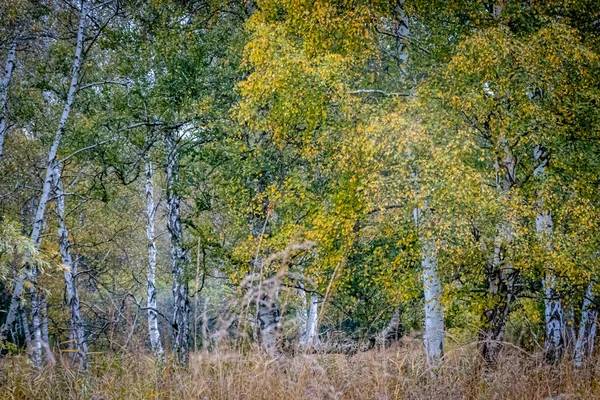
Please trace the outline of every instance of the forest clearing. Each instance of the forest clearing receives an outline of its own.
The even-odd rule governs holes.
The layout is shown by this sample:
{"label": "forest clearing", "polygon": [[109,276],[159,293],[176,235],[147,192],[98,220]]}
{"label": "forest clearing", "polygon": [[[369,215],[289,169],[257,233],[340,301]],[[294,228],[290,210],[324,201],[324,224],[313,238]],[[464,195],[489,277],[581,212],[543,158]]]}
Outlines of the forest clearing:
{"label": "forest clearing", "polygon": [[600,399],[597,327],[600,296],[600,8],[595,0],[0,0],[0,399]]}

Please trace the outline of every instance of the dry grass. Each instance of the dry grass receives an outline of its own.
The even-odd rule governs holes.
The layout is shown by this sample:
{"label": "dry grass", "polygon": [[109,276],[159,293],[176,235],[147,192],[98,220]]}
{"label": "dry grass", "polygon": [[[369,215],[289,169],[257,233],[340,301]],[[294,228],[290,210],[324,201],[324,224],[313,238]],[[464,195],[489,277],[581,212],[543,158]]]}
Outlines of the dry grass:
{"label": "dry grass", "polygon": [[472,347],[461,347],[450,352],[436,379],[432,378],[426,367],[420,345],[415,342],[381,352],[373,351],[350,356],[336,354],[320,355],[302,355],[274,358],[257,351],[250,354],[222,353],[197,353],[192,355],[188,370],[170,364],[163,368],[157,368],[149,355],[141,352],[117,355],[94,355],[89,372],[80,373],[63,359],[55,366],[38,372],[30,367],[25,356],[0,359],[0,399],[193,399],[483,399],[589,399],[600,398],[600,388],[596,377],[600,371],[600,360],[593,360],[585,370],[575,371],[568,362],[553,366],[547,365],[539,355],[528,355],[514,349],[507,349],[494,370],[484,369]]}

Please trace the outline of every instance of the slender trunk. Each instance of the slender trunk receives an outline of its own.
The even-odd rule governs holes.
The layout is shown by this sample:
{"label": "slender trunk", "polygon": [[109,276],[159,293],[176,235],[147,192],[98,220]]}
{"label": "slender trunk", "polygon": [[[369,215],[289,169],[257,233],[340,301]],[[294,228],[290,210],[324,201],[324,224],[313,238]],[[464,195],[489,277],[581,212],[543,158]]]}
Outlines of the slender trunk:
{"label": "slender trunk", "polygon": [[[506,323],[508,319],[511,305],[515,298],[514,293],[518,278],[518,273],[511,264],[505,261],[503,248],[513,242],[513,229],[507,221],[503,220],[498,225],[497,232],[494,242],[494,251],[491,259],[487,262],[485,274],[487,291],[492,305],[484,311],[486,325],[480,333],[481,351],[483,356],[487,363],[491,363],[495,361],[502,346]],[[510,198],[512,189],[516,183],[516,173],[517,161],[506,138],[502,136],[499,139],[499,145],[504,149],[504,157],[496,160],[496,187],[507,202]]]}
{"label": "slender trunk", "polygon": [[202,317],[201,315],[202,321],[201,330],[202,342],[202,346],[203,350],[208,351],[210,341],[209,337],[208,326],[209,321],[208,320],[208,297],[204,297],[202,300]]}
{"label": "slender trunk", "polygon": [[[444,328],[444,312],[441,304],[442,288],[441,281],[437,272],[437,254],[435,240],[434,236],[428,237],[419,229],[423,221],[423,211],[418,208],[414,208],[414,218],[417,225],[421,247],[421,263],[423,270],[422,276],[425,306],[425,329],[424,342],[428,364],[433,370],[438,367],[443,356],[445,339]],[[428,213],[427,208],[424,211]]]}
{"label": "slender trunk", "polygon": [[425,304],[425,334],[424,339],[429,365],[433,368],[438,367],[444,351],[444,312],[441,304],[442,288],[441,282],[437,273],[437,259],[435,245],[434,241],[428,240],[422,243],[421,249],[422,255],[423,281]]}
{"label": "slender trunk", "polygon": [[[82,7],[81,14],[77,36],[77,42],[72,71],[71,81],[67,98],[55,135],[54,140],[48,154],[46,169],[46,174],[41,194],[36,213],[34,218],[31,236],[31,242],[35,248],[39,248],[41,240],[41,236],[44,219],[45,209],[54,179],[56,158],[59,145],[67,122],[77,89],[79,74],[82,62],[82,56],[84,37],[84,29],[88,5],[86,1],[82,1]],[[11,328],[15,321],[20,298],[23,292],[25,279],[30,276],[34,282],[37,275],[37,268],[34,266],[29,269],[29,257],[26,257],[26,262],[24,267],[22,268],[16,281],[6,319],[4,324],[0,330],[0,339],[5,337],[6,332]],[[35,312],[32,305],[32,313]]]}
{"label": "slender trunk", "polygon": [[173,346],[178,359],[183,364],[187,363],[188,358],[189,326],[190,307],[188,295],[188,284],[185,274],[186,270],[190,263],[188,251],[183,247],[183,235],[180,212],[180,198],[178,193],[179,171],[179,156],[175,131],[168,131],[165,136],[165,141],[168,158],[167,167],[167,189],[168,219],[167,226],[170,238],[170,247],[173,281],[173,298],[174,304],[172,324],[174,336]]}
{"label": "slender trunk", "polygon": [[486,274],[486,282],[488,295],[493,302],[492,306],[484,311],[484,315],[486,319],[486,327],[480,332],[481,352],[487,363],[493,363],[496,359],[498,354],[501,349],[507,320],[510,312],[510,308],[514,299],[514,292],[517,281],[518,274],[511,265],[503,265],[502,247],[503,241],[501,232],[495,239],[494,253],[491,262],[488,263]]}
{"label": "slender trunk", "polygon": [[544,290],[545,326],[545,351],[549,360],[554,361],[560,359],[563,350],[562,331],[562,325],[564,318],[561,302],[557,297],[555,279],[554,274],[550,271],[546,271],[546,275],[542,280]]}
{"label": "slender trunk", "polygon": [[[563,312],[563,306],[557,293],[556,288],[556,281],[553,269],[551,265],[545,265],[542,283],[544,291],[545,325],[545,350],[548,360],[553,361],[560,359],[565,344],[563,332],[563,328],[565,320]],[[536,230],[540,240],[545,246],[548,252],[552,252],[553,248],[552,244],[553,226],[552,215],[550,211],[544,209],[544,201],[541,189],[537,201],[540,211],[536,218]],[[535,147],[533,154],[538,164],[534,171],[534,175],[542,185],[547,179],[546,174],[546,170],[548,163],[548,155],[543,146],[539,145]]]}
{"label": "slender trunk", "polygon": [[85,369],[87,360],[87,345],[85,335],[83,320],[81,316],[80,306],[80,302],[78,294],[76,278],[77,274],[77,265],[72,256],[68,230],[66,225],[65,196],[63,189],[60,165],[56,169],[55,191],[57,202],[56,211],[59,225],[58,230],[58,239],[62,262],[64,266],[64,274],[67,298],[67,304],[69,308],[69,337],[72,341],[73,349],[77,352],[73,353],[74,358],[80,362],[80,368]]}
{"label": "slender trunk", "polygon": [[279,308],[276,303],[277,294],[273,295],[272,290],[263,290],[258,303],[258,322],[261,342],[264,348],[269,352],[274,352],[277,348],[279,336],[280,318],[280,313]]}
{"label": "slender trunk", "polygon": [[156,270],[156,258],[157,252],[155,242],[155,231],[154,224],[156,207],[154,202],[153,179],[153,167],[149,155],[145,155],[145,168],[146,182],[145,189],[147,213],[146,229],[148,248],[148,261],[146,274],[147,288],[147,312],[149,336],[152,350],[156,358],[160,363],[164,362],[164,353],[160,338],[160,334],[158,322],[155,278]]}
{"label": "slender trunk", "polygon": [[594,307],[594,302],[593,283],[590,282],[585,296],[583,301],[581,318],[575,346],[574,363],[575,367],[579,367],[583,366],[584,361],[592,355],[594,342],[595,338],[597,318],[597,312]]}
{"label": "slender trunk", "polygon": [[43,349],[42,340],[41,317],[40,312],[41,314],[40,300],[38,295],[36,285],[38,281],[33,277],[37,275],[37,266],[34,265],[31,269],[32,273],[30,280],[32,284],[30,288],[32,318],[33,342],[30,350],[31,352],[31,359],[34,365],[39,368],[42,364],[42,347]]}
{"label": "slender trunk", "polygon": [[7,105],[8,93],[13,71],[14,70],[16,55],[16,50],[18,38],[18,31],[16,31],[6,59],[3,78],[0,82],[0,163],[2,162],[3,154],[3,148],[6,132],[7,110]]}
{"label": "slender trunk", "polygon": [[313,292],[310,297],[310,305],[307,318],[306,329],[305,341],[304,345],[308,346],[308,347],[316,345],[318,340],[317,324],[318,320],[318,296]]}

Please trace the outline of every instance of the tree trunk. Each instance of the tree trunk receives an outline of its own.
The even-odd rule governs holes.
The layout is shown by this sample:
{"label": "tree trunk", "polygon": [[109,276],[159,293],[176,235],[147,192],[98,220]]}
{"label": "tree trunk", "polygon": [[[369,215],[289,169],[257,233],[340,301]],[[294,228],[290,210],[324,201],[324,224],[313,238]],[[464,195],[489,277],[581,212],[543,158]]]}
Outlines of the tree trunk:
{"label": "tree trunk", "polygon": [[[502,346],[502,342],[504,338],[505,326],[510,312],[510,308],[514,299],[514,292],[517,283],[518,273],[511,264],[505,263],[503,248],[512,243],[513,239],[512,227],[505,221],[501,221],[498,226],[496,236],[494,240],[494,252],[486,267],[486,287],[489,298],[493,300],[493,306],[483,312],[487,323],[480,333],[481,352],[487,363],[494,363]],[[504,157],[496,159],[496,181],[497,188],[505,199],[509,199],[511,195],[510,191],[516,183],[516,175],[517,161],[506,138],[502,136],[499,139],[499,145],[504,149]]]}
{"label": "tree trunk", "polygon": [[[88,3],[84,0],[82,3],[82,7],[77,36],[77,42],[75,56],[73,63],[71,81],[67,98],[55,135],[53,142],[48,154],[45,177],[40,198],[34,219],[31,237],[31,242],[35,248],[39,248],[41,240],[42,226],[43,228],[45,210],[51,188],[54,181],[55,165],[58,148],[67,122],[74,99],[77,88],[80,70],[82,62],[82,56],[84,37],[84,28],[87,15]],[[28,259],[30,257],[26,257],[25,265],[21,270],[15,284],[9,308],[5,322],[0,331],[0,339],[3,339],[14,323],[16,318],[20,299],[23,292],[25,279],[30,276],[34,282],[37,275],[37,269],[34,265],[30,268]]]}
{"label": "tree trunk", "polygon": [[[548,360],[553,361],[560,359],[565,343],[565,336],[563,330],[565,320],[563,312],[562,304],[556,290],[556,280],[552,266],[546,265],[544,269],[544,276],[542,280],[544,292],[545,324],[545,350]],[[553,228],[553,223],[551,211],[544,210],[544,202],[543,195],[540,193],[537,200],[538,206],[541,210],[536,218],[536,230],[540,240],[545,246],[549,253],[553,250],[552,242]],[[546,170],[548,163],[548,154],[542,146],[539,145],[534,148],[534,157],[538,164],[534,171],[534,176],[542,183],[547,180],[546,174]]]}
{"label": "tree trunk", "polygon": [[437,368],[443,355],[444,347],[444,312],[441,304],[442,288],[441,282],[437,273],[437,260],[435,244],[432,240],[422,242],[421,252],[422,252],[423,281],[425,304],[425,334],[424,339],[429,365],[433,368]]}
{"label": "tree trunk", "polygon": [[149,155],[145,155],[145,171],[146,179],[145,190],[147,213],[146,229],[148,253],[148,261],[146,274],[147,288],[147,310],[149,337],[153,353],[160,364],[164,362],[164,354],[161,342],[158,321],[155,279],[156,269],[156,258],[157,252],[155,242],[155,229],[154,225],[156,208],[154,201],[153,180],[153,167]]}
{"label": "tree trunk", "polygon": [[405,0],[397,0],[395,12],[396,12],[395,24],[396,40],[396,51],[398,59],[403,74],[405,73],[407,61],[409,56],[407,42],[410,36],[409,21],[406,13],[403,8]]}
{"label": "tree trunk", "polygon": [[173,346],[178,359],[183,364],[188,362],[189,323],[190,307],[188,295],[188,283],[185,274],[187,268],[190,263],[189,255],[183,244],[183,235],[180,212],[180,198],[178,193],[179,171],[179,156],[177,145],[176,131],[171,130],[165,134],[165,141],[168,158],[167,163],[167,192],[168,214],[167,226],[169,234],[173,281],[173,298],[174,304],[172,324],[174,337]]}
{"label": "tree trunk", "polygon": [[3,154],[3,148],[6,132],[7,110],[7,105],[8,93],[13,71],[14,70],[16,55],[16,50],[18,38],[18,30],[15,34],[5,62],[4,74],[2,79],[0,82],[0,163],[2,162]]}
{"label": "tree trunk", "polygon": [[398,340],[400,333],[400,309],[401,308],[397,307],[394,312],[393,316],[383,330],[377,334],[375,341],[377,346],[381,349],[386,348],[389,344]]}
{"label": "tree trunk", "polygon": [[19,309],[20,321],[22,328],[25,341],[27,347],[29,346],[31,341],[32,341],[31,333],[27,316],[27,313],[24,304],[24,302],[21,302]]}
{"label": "tree trunk", "polygon": [[258,306],[258,320],[260,335],[260,339],[263,346],[268,352],[274,352],[277,347],[279,338],[280,316],[280,312],[276,302],[277,295],[272,295],[271,291],[264,291],[260,296],[260,300]]}
{"label": "tree trunk", "polygon": [[309,347],[316,345],[318,340],[318,334],[317,330],[318,320],[318,296],[313,292],[310,297],[310,304],[306,322],[306,329],[305,334],[304,341],[303,345]]}
{"label": "tree trunk", "polygon": [[73,260],[66,220],[65,195],[63,189],[60,165],[56,170],[55,190],[57,201],[56,211],[59,225],[58,230],[58,238],[61,257],[64,268],[64,274],[67,298],[67,305],[69,308],[69,337],[72,342],[74,352],[72,357],[80,362],[80,369],[85,369],[87,360],[87,345],[85,336],[84,325],[80,309],[80,302],[78,294],[76,278],[77,274],[77,263]]}
{"label": "tree trunk", "polygon": [[562,326],[564,318],[561,301],[557,297],[555,286],[555,279],[554,274],[550,271],[546,271],[546,275],[542,280],[544,291],[545,325],[545,350],[547,357],[551,362],[560,359],[563,348],[563,332]]}
{"label": "tree trunk", "polygon": [[42,364],[42,327],[41,329],[40,301],[36,286],[38,280],[34,278],[37,274],[37,266],[34,265],[31,269],[32,275],[31,273],[30,281],[32,284],[29,290],[31,298],[30,297],[32,316],[33,342],[30,349],[31,360],[36,367],[40,368]]}
{"label": "tree trunk", "polygon": [[434,237],[426,237],[424,233],[419,229],[423,221],[422,210],[419,208],[414,208],[414,218],[417,226],[421,248],[421,263],[423,270],[422,276],[425,306],[425,329],[424,342],[428,364],[433,370],[438,367],[443,356],[445,339],[444,328],[444,312],[441,304],[442,288],[442,284],[437,272],[437,254],[435,241]]}
{"label": "tree trunk", "polygon": [[578,335],[576,341],[575,347],[574,362],[575,367],[582,367],[585,359],[592,356],[596,330],[597,318],[597,312],[595,309],[594,302],[593,283],[590,282],[585,296],[583,301],[581,318],[580,322]]}

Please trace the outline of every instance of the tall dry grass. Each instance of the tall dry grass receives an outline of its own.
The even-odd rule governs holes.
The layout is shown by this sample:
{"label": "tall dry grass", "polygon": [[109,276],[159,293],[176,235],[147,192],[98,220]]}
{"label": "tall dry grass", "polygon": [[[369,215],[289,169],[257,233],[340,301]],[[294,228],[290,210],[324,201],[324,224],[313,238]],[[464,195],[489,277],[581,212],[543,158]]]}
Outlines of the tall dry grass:
{"label": "tall dry grass", "polygon": [[495,368],[485,368],[472,346],[460,347],[450,351],[436,378],[432,377],[425,364],[421,344],[414,342],[383,351],[371,351],[350,356],[338,354],[320,354],[271,357],[259,351],[243,354],[231,352],[193,353],[187,370],[169,363],[160,369],[156,367],[151,356],[140,351],[113,355],[93,354],[88,372],[80,372],[64,358],[59,358],[57,365],[38,371],[32,368],[24,355],[0,360],[0,399],[105,399],[366,399],[589,399],[600,398],[599,376],[600,360],[592,360],[584,369],[575,371],[567,360],[557,365],[549,366],[540,354],[528,354],[516,349],[506,348]]}

